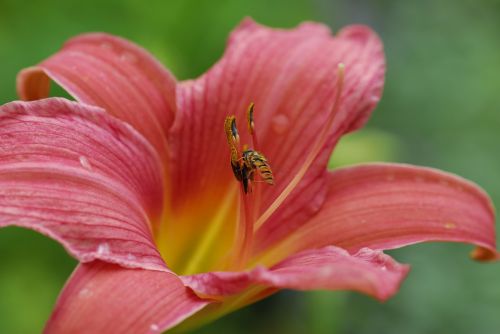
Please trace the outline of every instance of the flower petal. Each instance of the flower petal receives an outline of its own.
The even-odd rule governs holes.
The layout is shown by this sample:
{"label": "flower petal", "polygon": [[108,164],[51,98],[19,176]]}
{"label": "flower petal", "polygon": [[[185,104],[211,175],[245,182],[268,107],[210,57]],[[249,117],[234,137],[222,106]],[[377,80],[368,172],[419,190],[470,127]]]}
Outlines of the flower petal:
{"label": "flower petal", "polygon": [[167,270],[152,240],[151,224],[158,221],[161,214],[163,199],[161,167],[158,156],[151,145],[130,126],[110,116],[101,109],[57,98],[28,102],[14,102],[0,106],[0,226],[15,225],[33,229],[57,240],[74,256],[84,262],[99,259],[127,266]]}
{"label": "flower petal", "polygon": [[105,108],[108,112],[132,125],[155,146],[161,154],[166,154],[166,135],[175,114],[175,78],[155,59],[143,49],[121,38],[101,33],[82,35],[69,40],[60,51],[36,66],[23,70],[18,76],[18,93],[23,100],[33,100],[47,97],[49,92],[49,78],[55,81],[79,101]]}
{"label": "flower petal", "polygon": [[333,244],[352,251],[365,247],[382,250],[395,248],[424,241],[450,241],[472,243],[480,248],[472,255],[476,258],[485,260],[498,258],[495,240],[495,217],[491,201],[485,192],[476,185],[462,178],[434,169],[401,164],[369,164],[339,169],[330,174],[328,198],[320,212],[274,251],[275,259],[283,258],[292,252]]}
{"label": "flower petal", "polygon": [[[203,76],[195,80],[181,83],[178,92],[178,113],[173,127],[170,140],[173,153],[173,190],[176,195],[174,207],[192,211],[188,203],[200,203],[222,198],[229,188],[237,185],[229,164],[229,150],[223,128],[226,115],[235,114],[238,122],[242,143],[252,143],[246,127],[245,111],[250,102],[255,102],[255,122],[259,145],[256,149],[263,152],[268,159],[275,174],[276,184],[273,188],[264,185],[261,209],[265,209],[286,186],[298,170],[329,114],[335,97],[337,68],[340,62],[345,63],[345,81],[340,110],[337,115],[329,138],[318,158],[295,191],[275,214],[272,225],[265,227],[274,231],[275,238],[281,238],[318,210],[326,194],[324,183],[327,161],[334,144],[342,134],[359,126],[364,122],[380,97],[384,75],[384,57],[380,40],[369,28],[358,26],[347,27],[335,37],[331,36],[328,28],[319,24],[306,23],[293,30],[270,29],[259,25],[247,19],[232,33],[223,58]],[[211,216],[208,211],[205,218],[191,224],[206,225]],[[227,220],[234,224],[234,216]],[[287,219],[287,224],[276,223]]]}
{"label": "flower petal", "polygon": [[[284,188],[293,177],[310,150],[320,131],[325,125],[334,96],[335,82],[332,76],[339,62],[345,63],[345,77],[340,109],[335,117],[327,142],[298,186],[283,205],[260,230],[256,238],[256,243],[264,247],[286,237],[301,225],[319,209],[325,198],[327,190],[325,186],[327,178],[326,166],[334,146],[343,134],[355,130],[364,124],[381,97],[385,72],[385,61],[382,42],[372,30],[363,26],[348,26],[340,31],[334,39],[318,40],[312,49],[307,41],[301,51],[309,55],[311,62],[309,68],[300,70],[297,75],[308,78],[312,71],[318,81],[301,80],[290,92],[289,96],[285,95],[286,106],[284,110],[277,110],[270,116],[274,122],[283,114],[289,114],[295,121],[289,126],[290,130],[279,139],[279,131],[271,132],[268,139],[269,147],[265,148],[276,174],[277,183],[281,181],[281,186],[277,186],[274,194],[269,194],[267,200],[268,204]],[[317,55],[324,54],[324,59]]]}
{"label": "flower petal", "polygon": [[268,269],[261,267],[245,272],[215,272],[180,277],[185,284],[201,295],[214,296],[227,296],[239,293],[253,285],[261,285],[267,288],[305,290],[321,289],[336,290],[355,290],[372,296],[381,300],[386,300],[398,291],[400,284],[408,272],[409,267],[398,263],[389,256],[381,252],[363,248],[353,255],[338,247],[329,246],[319,249],[304,251],[290,257]]}
{"label": "flower petal", "polygon": [[197,312],[210,302],[200,299],[182,284],[178,277],[170,273],[138,269],[126,269],[112,264],[97,261],[79,265],[67,283],[57,302],[55,309],[45,328],[45,333],[160,333],[175,326],[186,318]]}

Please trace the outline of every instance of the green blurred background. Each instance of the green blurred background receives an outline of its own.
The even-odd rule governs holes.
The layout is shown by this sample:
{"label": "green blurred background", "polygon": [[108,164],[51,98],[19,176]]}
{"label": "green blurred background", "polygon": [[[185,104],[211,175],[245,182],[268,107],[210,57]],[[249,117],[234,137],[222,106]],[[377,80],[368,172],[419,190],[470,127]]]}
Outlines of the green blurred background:
{"label": "green blurred background", "polygon": [[[55,52],[66,39],[81,32],[105,31],[129,38],[152,52],[181,79],[197,77],[221,56],[228,33],[245,15],[267,25],[279,27],[292,27],[305,19],[324,22],[336,30],[349,23],[367,23],[380,34],[385,44],[388,66],[384,97],[366,129],[343,139],[332,160],[333,165],[376,160],[407,162],[435,167],[457,173],[482,185],[491,195],[495,203],[500,203],[500,1],[388,1],[331,1],[327,0],[239,1],[132,1],[28,1],[0,0],[0,104],[16,99],[15,76],[20,69],[36,63]],[[468,258],[469,246],[454,244],[425,244],[390,252],[398,261],[412,264],[412,272],[396,296],[384,305],[359,294],[344,292],[282,292],[262,302],[228,316],[202,329],[196,333],[388,333],[462,333],[491,334],[500,332],[500,264],[487,265],[475,263]],[[33,232],[16,228],[7,228],[0,231],[0,333],[39,333],[49,315],[58,293],[76,263],[58,244]]]}

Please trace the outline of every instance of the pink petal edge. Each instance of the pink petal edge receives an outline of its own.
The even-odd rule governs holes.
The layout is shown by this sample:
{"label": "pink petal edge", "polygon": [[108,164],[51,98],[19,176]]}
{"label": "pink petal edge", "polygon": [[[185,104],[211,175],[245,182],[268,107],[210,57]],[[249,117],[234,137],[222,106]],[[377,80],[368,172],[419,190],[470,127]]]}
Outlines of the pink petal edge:
{"label": "pink petal edge", "polygon": [[356,254],[352,255],[340,248],[331,246],[318,249],[303,251],[288,258],[268,269],[261,266],[247,272],[213,272],[181,277],[182,281],[196,292],[204,296],[228,296],[239,293],[253,285],[261,285],[267,287],[282,289],[309,290],[325,289],[330,290],[355,290],[372,296],[382,301],[387,299],[397,292],[402,281],[406,276],[409,270],[409,266],[399,264],[389,256],[377,251],[366,248],[360,249]]}
{"label": "pink petal edge", "polygon": [[47,97],[49,93],[49,78],[65,89],[68,93],[81,102],[102,107],[108,112],[132,125],[155,146],[162,157],[166,159],[168,151],[166,140],[167,133],[174,118],[176,107],[175,96],[176,80],[152,55],[142,48],[122,38],[102,33],[92,33],[78,36],[69,40],[60,51],[36,66],[21,71],[18,76],[17,87],[19,96],[25,100],[33,100]]}
{"label": "pink petal edge", "polygon": [[28,102],[13,102],[0,107],[0,206],[0,226],[14,225],[33,229],[57,240],[77,259],[84,262],[100,259],[130,267],[137,267],[168,271],[153,241],[150,225],[159,219],[162,210],[163,196],[161,168],[159,158],[150,144],[128,125],[108,115],[101,109],[57,98]]}
{"label": "pink petal edge", "polygon": [[190,290],[183,285],[177,276],[169,273],[137,269],[128,269],[99,261],[95,261],[90,263],[80,264],[73,273],[59,297],[52,315],[46,325],[44,334],[65,333],[160,333],[175,326],[210,303],[210,301],[200,299]]}

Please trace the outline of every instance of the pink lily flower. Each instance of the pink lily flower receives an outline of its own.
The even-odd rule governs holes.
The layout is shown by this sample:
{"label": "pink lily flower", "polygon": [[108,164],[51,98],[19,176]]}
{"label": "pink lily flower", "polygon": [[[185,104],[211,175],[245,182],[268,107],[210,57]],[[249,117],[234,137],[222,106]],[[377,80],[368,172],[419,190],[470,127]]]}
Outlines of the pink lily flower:
{"label": "pink lily flower", "polygon": [[[348,26],[333,37],[324,25],[307,23],[291,30],[268,29],[246,18],[231,35],[223,58],[199,79],[180,82],[145,50],[120,38],[104,34],[87,34],[71,39],[53,56],[19,74],[18,91],[22,99],[33,102],[13,102],[0,107],[0,226],[14,225],[33,229],[60,242],[80,263],[64,287],[46,327],[45,333],[154,333],[180,326],[186,330],[261,299],[281,289],[345,289],[359,291],[384,301],[395,293],[410,269],[382,252],[419,242],[436,241],[466,242],[477,246],[471,256],[482,261],[497,259],[494,210],[488,195],[472,182],[434,169],[400,164],[366,164],[329,171],[325,166],[339,137],[364,125],[380,98],[384,82],[385,62],[382,43],[373,31],[363,26]],[[273,174],[274,186],[259,182],[257,166],[247,194],[233,175],[224,119],[235,114],[241,144],[248,144],[266,157]],[[50,79],[62,87],[79,102],[48,97]],[[253,135],[248,134],[246,110],[251,101],[255,106]]]}

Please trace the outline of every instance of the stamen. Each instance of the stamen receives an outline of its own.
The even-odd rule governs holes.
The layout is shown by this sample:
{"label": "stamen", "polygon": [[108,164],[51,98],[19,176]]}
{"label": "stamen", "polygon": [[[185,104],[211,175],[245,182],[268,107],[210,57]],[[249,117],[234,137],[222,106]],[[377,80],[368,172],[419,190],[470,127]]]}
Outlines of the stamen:
{"label": "stamen", "polygon": [[258,147],[257,136],[255,131],[254,116],[254,104],[255,103],[251,102],[247,110],[246,117],[247,115],[247,122],[248,130],[252,137],[252,143],[253,149],[258,150],[259,145]]}
{"label": "stamen", "polygon": [[241,153],[239,147],[240,141],[238,132],[236,124],[235,116],[227,116],[225,120],[224,127],[228,144],[230,148],[231,165],[232,169],[234,175],[238,181],[242,181],[243,178],[240,161],[239,163]]}
{"label": "stamen", "polygon": [[[252,149],[248,148],[248,144],[243,146],[243,153],[240,149],[240,144],[239,137],[234,116],[228,116],[225,120],[224,126],[228,144],[231,152],[231,164],[233,172],[236,178],[240,183],[240,201],[239,218],[235,243],[231,254],[232,258],[231,263],[233,268],[241,269],[245,267],[250,256],[253,241],[254,231],[254,223],[259,211],[259,206],[261,195],[259,186],[257,189],[255,197],[252,194],[251,188],[255,173],[258,173],[263,180],[269,184],[273,184],[273,177],[271,169],[265,157],[260,153]],[[254,149],[257,144],[257,139],[255,131],[253,115],[254,111],[254,104],[251,103],[247,111],[247,121],[248,129],[252,137],[252,142]]]}
{"label": "stamen", "polygon": [[[224,128],[231,153],[231,164],[233,172],[236,178],[240,183],[240,210],[238,224],[235,241],[232,254],[233,258],[231,261],[233,267],[240,269],[244,268],[248,260],[253,240],[253,224],[255,220],[253,213],[252,201],[248,193],[252,170],[245,164],[243,156],[240,149],[240,143],[236,123],[235,116],[228,116],[225,120]],[[247,148],[245,144],[244,149],[248,149]]]}
{"label": "stamen", "polygon": [[[251,102],[247,110],[247,122],[248,130],[251,135],[252,139],[252,143],[253,149],[257,150],[259,149],[256,131],[255,132],[254,111],[254,106],[255,106],[253,102]],[[262,196],[262,187],[258,186],[257,185],[254,196],[254,201],[253,220],[255,221],[260,211],[261,202]],[[243,150],[246,151],[246,149]]]}
{"label": "stamen", "polygon": [[286,199],[302,179],[309,168],[314,161],[327,139],[331,129],[334,120],[340,106],[340,100],[344,82],[344,73],[345,66],[343,63],[339,63],[337,70],[337,90],[332,108],[325,125],[318,137],[318,140],[315,142],[313,147],[296,174],[282,192],[258,219],[253,227],[256,232],[264,223]]}

